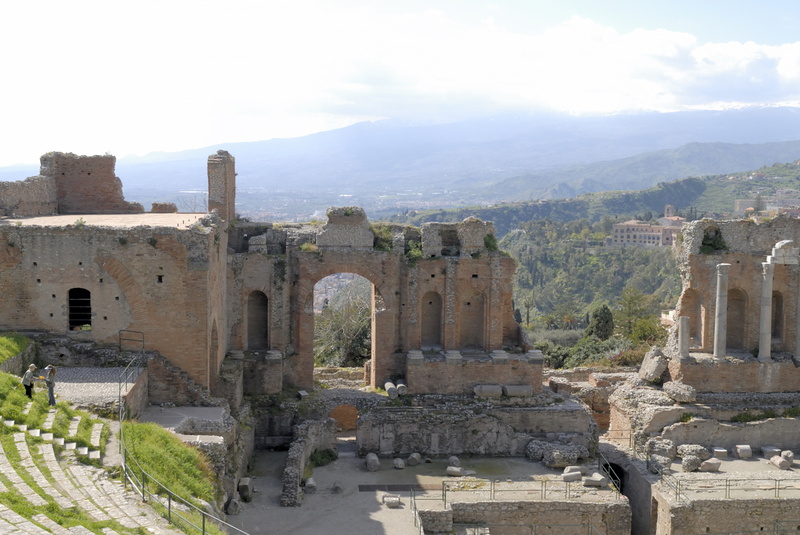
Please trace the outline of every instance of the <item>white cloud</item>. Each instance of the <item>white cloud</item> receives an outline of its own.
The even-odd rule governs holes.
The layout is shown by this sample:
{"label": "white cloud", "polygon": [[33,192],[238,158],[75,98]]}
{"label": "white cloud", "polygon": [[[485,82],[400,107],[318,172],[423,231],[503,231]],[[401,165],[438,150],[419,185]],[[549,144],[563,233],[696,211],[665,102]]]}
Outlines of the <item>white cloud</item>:
{"label": "white cloud", "polygon": [[34,160],[48,150],[119,154],[196,147],[221,142],[295,136],[369,119],[400,118],[444,120],[517,109],[553,108],[576,113],[646,109],[671,110],[735,103],[773,103],[799,100],[800,42],[768,46],[750,42],[702,43],[692,34],[664,29],[623,32],[578,15],[538,33],[508,26],[508,10],[490,10],[473,19],[434,9],[388,11],[377,4],[315,0],[218,2],[171,0],[128,2],[87,1],[53,2],[17,2],[7,9],[0,27],[0,46],[4,51],[4,116],[2,164]]}

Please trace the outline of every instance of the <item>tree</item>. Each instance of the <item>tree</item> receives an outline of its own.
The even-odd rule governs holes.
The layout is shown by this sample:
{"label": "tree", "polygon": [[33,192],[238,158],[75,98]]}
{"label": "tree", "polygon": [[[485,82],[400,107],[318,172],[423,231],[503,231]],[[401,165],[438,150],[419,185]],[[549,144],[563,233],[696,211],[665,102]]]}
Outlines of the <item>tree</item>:
{"label": "tree", "polygon": [[612,312],[606,304],[603,304],[592,312],[590,322],[585,334],[588,336],[593,335],[602,340],[606,340],[613,334],[614,326],[614,321]]}
{"label": "tree", "polygon": [[634,324],[641,318],[648,318],[656,315],[658,305],[654,296],[649,296],[643,293],[637,288],[629,284],[625,288],[620,296],[617,308],[616,321],[616,325],[624,336],[629,337],[632,333]]}
{"label": "tree", "polygon": [[371,304],[369,294],[371,286],[367,280],[358,278],[334,296],[315,320],[314,347],[315,364],[326,366],[360,366],[370,358],[371,344]]}

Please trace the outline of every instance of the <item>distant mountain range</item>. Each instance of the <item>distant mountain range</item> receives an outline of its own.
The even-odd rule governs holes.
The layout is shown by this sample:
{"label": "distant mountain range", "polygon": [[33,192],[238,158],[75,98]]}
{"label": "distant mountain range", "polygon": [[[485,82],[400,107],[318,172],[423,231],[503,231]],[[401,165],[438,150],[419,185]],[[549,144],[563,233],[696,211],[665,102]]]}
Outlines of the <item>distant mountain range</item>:
{"label": "distant mountain range", "polygon": [[[177,199],[180,191],[206,189],[206,156],[224,148],[236,157],[239,196],[239,210],[287,218],[305,218],[332,205],[361,204],[373,218],[415,207],[430,207],[437,202],[450,207],[506,201],[567,197],[588,192],[622,189],[638,190],[662,181],[752,169],[769,164],[800,159],[800,108],[750,108],[738,110],[632,114],[597,117],[578,117],[559,115],[507,115],[440,125],[402,126],[390,122],[364,123],[298,138],[242,143],[221,143],[217,146],[172,153],[154,153],[139,157],[118,157],[117,174],[123,181],[127,200],[146,202]],[[39,173],[36,167],[16,166],[0,169],[0,180],[16,180]]]}

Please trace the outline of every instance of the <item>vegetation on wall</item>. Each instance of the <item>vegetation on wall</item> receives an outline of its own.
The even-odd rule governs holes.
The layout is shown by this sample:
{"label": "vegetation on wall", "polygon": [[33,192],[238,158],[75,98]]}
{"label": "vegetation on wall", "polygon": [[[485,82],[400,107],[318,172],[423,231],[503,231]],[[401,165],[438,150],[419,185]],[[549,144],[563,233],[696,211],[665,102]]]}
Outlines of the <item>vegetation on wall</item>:
{"label": "vegetation on wall", "polygon": [[16,333],[5,333],[0,336],[0,363],[5,361],[12,357],[17,355],[26,349],[31,342],[31,339],[23,335]]}

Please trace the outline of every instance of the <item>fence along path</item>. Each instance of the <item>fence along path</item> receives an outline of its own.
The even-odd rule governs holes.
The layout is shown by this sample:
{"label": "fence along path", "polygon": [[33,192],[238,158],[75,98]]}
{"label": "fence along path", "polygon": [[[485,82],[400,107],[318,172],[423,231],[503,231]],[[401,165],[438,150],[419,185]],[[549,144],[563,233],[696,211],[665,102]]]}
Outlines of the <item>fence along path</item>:
{"label": "fence along path", "polygon": [[[2,420],[0,424],[12,427],[13,446],[9,441],[0,445],[0,492],[16,493],[29,509],[34,509],[35,513],[28,519],[0,501],[0,533],[13,535],[34,534],[80,535],[95,533],[84,525],[90,521],[107,522],[113,526],[103,528],[104,535],[134,535],[141,528],[154,535],[183,535],[173,528],[134,493],[126,490],[121,482],[109,478],[105,470],[76,462],[74,449],[64,448],[61,458],[57,458],[52,441],[62,440],[40,430],[28,429],[9,420]],[[70,522],[79,524],[64,528],[49,516],[47,509],[54,507],[64,510],[79,509],[90,520],[82,522],[71,514]],[[33,440],[34,436],[44,441],[37,444]]]}

